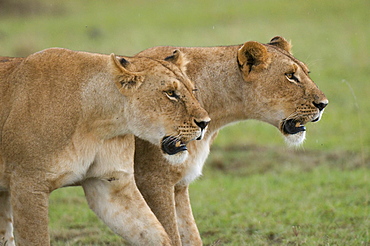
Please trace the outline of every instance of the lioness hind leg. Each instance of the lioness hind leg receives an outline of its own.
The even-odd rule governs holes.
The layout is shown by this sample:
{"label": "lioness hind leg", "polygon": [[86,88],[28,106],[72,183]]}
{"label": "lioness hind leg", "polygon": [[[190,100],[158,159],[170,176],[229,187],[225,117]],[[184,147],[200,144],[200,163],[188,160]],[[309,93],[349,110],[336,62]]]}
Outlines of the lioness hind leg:
{"label": "lioness hind leg", "polygon": [[5,191],[1,192],[0,193],[0,245],[13,246],[15,245],[14,241],[13,232],[13,220],[12,216],[10,200],[10,196],[9,192]]}
{"label": "lioness hind leg", "polygon": [[33,179],[29,177],[40,177],[27,173],[18,175],[14,172],[11,179],[10,192],[12,213],[13,211],[14,226],[15,242],[17,246],[46,246],[50,245],[48,230],[48,211],[49,189],[43,183],[43,178]]}
{"label": "lioness hind leg", "polygon": [[102,179],[91,178],[86,180],[82,184],[90,207],[113,231],[127,240],[133,245],[171,245],[169,237],[159,222],[145,202],[143,198],[137,189],[134,179],[133,174],[129,174],[122,172],[115,172],[110,178]]}

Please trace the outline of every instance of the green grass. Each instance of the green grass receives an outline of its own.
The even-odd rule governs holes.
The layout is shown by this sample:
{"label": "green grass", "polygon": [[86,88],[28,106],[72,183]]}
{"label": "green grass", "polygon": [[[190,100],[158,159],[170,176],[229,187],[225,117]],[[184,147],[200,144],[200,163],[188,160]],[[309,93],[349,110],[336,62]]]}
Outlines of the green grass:
{"label": "green grass", "polygon": [[[191,186],[193,208],[205,245],[370,245],[369,229],[369,193],[370,139],[370,101],[367,96],[370,91],[370,47],[369,14],[370,2],[366,0],[344,1],[314,0],[310,1],[266,0],[239,1],[235,0],[173,1],[166,0],[154,1],[145,0],[133,1],[73,1],[19,0],[17,6],[10,0],[0,0],[0,55],[23,56],[50,47],[56,46],[85,51],[131,55],[151,46],[162,45],[197,46],[230,45],[252,40],[267,42],[275,35],[280,35],[292,41],[294,55],[309,65],[312,77],[331,101],[321,122],[307,126],[307,139],[304,146],[295,151],[284,148],[284,142],[278,131],[265,123],[250,121],[229,126],[222,130],[213,148],[205,170],[205,175]],[[65,188],[52,193],[50,205],[50,225],[53,245],[122,245],[122,240],[111,232],[87,207],[81,188]]]}
{"label": "green grass", "polygon": [[201,181],[195,185],[192,190],[194,211],[206,245],[217,242],[221,245],[269,245],[273,244],[284,245],[362,245],[368,245],[370,239],[369,230],[370,226],[369,213],[368,183],[364,175],[364,169],[349,170],[345,171],[329,169],[325,167],[320,167],[311,171],[302,173],[298,169],[293,170],[289,169],[280,173],[274,173],[256,174],[244,177],[227,175],[223,173],[212,174],[212,179]]}
{"label": "green grass", "polygon": [[[245,146],[236,148],[220,149],[209,159],[204,177],[191,186],[191,190],[193,210],[206,245],[218,244],[224,245],[369,245],[370,241],[370,200],[368,185],[369,177],[368,168],[361,166],[361,160],[356,160],[350,153],[323,153],[315,151],[302,151],[294,152],[281,149]],[[260,153],[264,153],[263,157],[259,157]],[[352,165],[347,162],[353,160]],[[228,160],[230,165],[225,165]]]}

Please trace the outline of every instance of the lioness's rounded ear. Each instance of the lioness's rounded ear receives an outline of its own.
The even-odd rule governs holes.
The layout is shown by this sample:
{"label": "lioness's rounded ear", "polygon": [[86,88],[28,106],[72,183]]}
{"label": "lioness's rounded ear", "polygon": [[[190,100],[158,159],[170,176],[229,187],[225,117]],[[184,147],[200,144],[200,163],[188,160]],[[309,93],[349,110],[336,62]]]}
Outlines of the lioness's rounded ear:
{"label": "lioness's rounded ear", "polygon": [[287,41],[287,40],[280,36],[276,36],[272,38],[268,44],[271,45],[275,46],[288,52],[289,53],[291,53],[291,47],[292,47],[291,43]]}
{"label": "lioness's rounded ear", "polygon": [[189,62],[186,57],[184,53],[177,49],[175,50],[174,50],[172,55],[165,58],[165,61],[168,61],[174,63],[176,65],[184,72],[186,71],[186,66]]}
{"label": "lioness's rounded ear", "polygon": [[238,51],[238,52],[237,56],[239,65],[243,72],[244,76],[246,76],[250,73],[252,69],[255,70],[260,70],[266,68],[267,68],[270,63],[270,56],[265,46],[257,42],[253,41],[249,41],[244,44]]}
{"label": "lioness's rounded ear", "polygon": [[143,76],[139,74],[140,73],[132,72],[125,68],[131,63],[129,61],[122,57],[118,58],[112,53],[110,57],[113,63],[113,67],[112,72],[115,76],[114,81],[117,88],[122,94],[127,96],[129,95],[137,89],[141,85],[144,80],[144,76]]}

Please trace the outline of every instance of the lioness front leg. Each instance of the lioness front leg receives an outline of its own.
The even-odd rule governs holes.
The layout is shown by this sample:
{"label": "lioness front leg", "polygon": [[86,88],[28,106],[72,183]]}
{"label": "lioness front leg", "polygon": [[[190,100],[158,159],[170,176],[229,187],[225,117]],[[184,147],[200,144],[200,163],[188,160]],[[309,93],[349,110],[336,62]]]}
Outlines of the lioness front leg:
{"label": "lioness front leg", "polygon": [[179,231],[181,238],[182,246],[202,246],[202,241],[198,229],[193,216],[190,202],[188,189],[188,185],[175,185],[175,198],[176,208],[177,220]]}
{"label": "lioness front leg", "polygon": [[12,246],[16,245],[14,243],[13,230],[13,226],[12,221],[13,223],[11,208],[10,200],[10,196],[9,192],[5,191],[4,192],[0,192],[0,245]]}
{"label": "lioness front leg", "polygon": [[10,186],[11,205],[13,214],[14,224],[14,231],[16,238],[16,246],[46,246],[50,245],[48,229],[48,203],[50,191],[44,180],[45,180],[44,175],[39,176],[29,172],[24,171],[19,173],[15,171],[12,175]]}
{"label": "lioness front leg", "polygon": [[90,178],[83,182],[83,187],[90,207],[113,231],[127,240],[133,245],[171,245],[170,240],[162,226],[152,212],[137,189],[134,179],[133,174],[121,172],[116,172],[102,179]]}
{"label": "lioness front leg", "polygon": [[181,241],[176,220],[176,216],[174,195],[174,191],[173,187],[166,184],[161,185],[155,182],[151,182],[150,183],[148,179],[146,183],[140,183],[139,187],[146,201],[160,222],[161,222],[171,239],[172,245],[177,246],[182,246]]}

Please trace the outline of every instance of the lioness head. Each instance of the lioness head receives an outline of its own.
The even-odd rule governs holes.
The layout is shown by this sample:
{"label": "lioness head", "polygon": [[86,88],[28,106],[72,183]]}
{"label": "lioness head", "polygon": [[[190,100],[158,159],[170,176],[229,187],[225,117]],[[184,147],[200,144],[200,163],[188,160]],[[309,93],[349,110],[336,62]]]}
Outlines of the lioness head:
{"label": "lioness head", "polygon": [[164,60],[158,60],[142,57],[140,59],[125,57],[117,57],[112,54],[111,57],[116,67],[123,72],[117,75],[116,85],[119,91],[128,98],[129,102],[126,113],[130,116],[130,125],[135,126],[131,131],[138,137],[145,136],[145,139],[157,145],[159,144],[166,157],[173,163],[182,162],[187,155],[187,149],[186,144],[190,141],[196,139],[201,139],[210,119],[205,111],[196,99],[194,95],[196,89],[183,71],[187,62],[183,54],[176,49],[172,55]]}
{"label": "lioness head", "polygon": [[281,37],[275,37],[267,44],[263,44],[253,41],[247,42],[238,50],[237,59],[244,80],[253,88],[255,105],[260,105],[255,108],[257,113],[256,119],[267,122],[277,127],[285,137],[287,143],[293,145],[301,144],[305,138],[305,124],[309,122],[315,122],[319,121],[326,106],[328,101],[323,92],[321,92],[309,76],[309,69],[305,64],[295,58],[291,53],[291,44]]}

